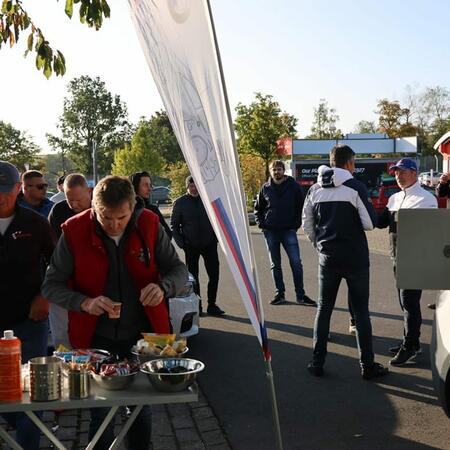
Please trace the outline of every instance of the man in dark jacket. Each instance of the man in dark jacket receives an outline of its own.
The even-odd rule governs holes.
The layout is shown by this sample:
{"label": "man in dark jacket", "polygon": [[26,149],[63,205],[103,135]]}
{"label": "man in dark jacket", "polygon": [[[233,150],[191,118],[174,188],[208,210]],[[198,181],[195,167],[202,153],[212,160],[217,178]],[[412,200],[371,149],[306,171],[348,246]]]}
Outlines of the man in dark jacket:
{"label": "man in dark jacket", "polygon": [[[170,329],[169,314],[165,299],[179,294],[184,288],[187,278],[187,271],[162,228],[156,215],[144,209],[135,209],[136,202],[133,188],[128,178],[111,176],[100,180],[94,190],[92,208],[73,217],[63,224],[63,231],[51,260],[43,286],[43,291],[51,301],[69,310],[69,330],[70,342],[74,348],[92,347],[105,349],[122,357],[126,356],[143,331],[153,331],[157,333],[168,333]],[[128,432],[130,450],[147,450],[150,445],[150,409],[144,406]],[[108,409],[94,408],[91,412],[90,437],[92,438],[108,413]],[[113,439],[114,421],[96,445],[101,450],[109,448]],[[120,302],[120,313],[118,318],[114,309]]]}
{"label": "man in dark jacket", "polygon": [[53,207],[54,203],[46,197],[48,185],[42,173],[36,170],[30,170],[22,173],[22,191],[23,195],[18,202],[21,206],[35,211],[44,217],[47,218],[50,211]]}
{"label": "man in dark jacket", "polygon": [[301,213],[304,200],[301,188],[292,177],[286,176],[284,163],[280,160],[271,162],[270,169],[271,178],[262,187],[255,203],[255,214],[257,224],[264,234],[270,259],[272,274],[276,290],[275,296],[270,303],[275,306],[285,302],[285,287],[282,273],[280,247],[282,245],[288,256],[293,276],[297,303],[308,306],[316,306],[316,303],[305,294],[303,282],[303,271],[296,231],[301,227]]}
{"label": "man in dark jacket", "polygon": [[354,151],[346,145],[336,145],[330,153],[331,168],[324,166],[319,167],[318,182],[310,188],[303,209],[303,228],[307,236],[319,253],[319,291],[318,306],[314,328],[314,341],[313,358],[307,369],[316,376],[322,376],[327,349],[330,321],[341,280],[346,279],[349,292],[349,297],[356,324],[357,338],[362,376],[367,379],[385,375],[388,370],[380,364],[374,362],[374,355],[372,347],[372,331],[368,306],[369,298],[369,254],[367,241],[364,230],[373,230],[377,220],[375,212],[369,201],[366,187],[351,176],[355,169]]}
{"label": "man in dark jacket", "polygon": [[172,232],[170,228],[164,218],[157,205],[151,203],[150,199],[153,186],[150,174],[146,170],[145,171],[133,173],[130,177],[132,184],[139,202],[142,201],[144,207],[149,210],[155,213],[159,218],[160,222],[164,229],[170,239],[172,239]]}
{"label": "man in dark jacket", "polygon": [[450,198],[450,172],[447,172],[442,175],[436,188],[436,195],[439,197],[446,197]]}
{"label": "man in dark jacket", "polygon": [[[223,315],[224,311],[216,305],[216,301],[219,279],[219,261],[217,247],[217,239],[208,217],[192,176],[188,176],[186,180],[187,193],[176,200],[173,205],[171,220],[171,226],[174,239],[178,246],[184,250],[186,264],[190,273],[192,274],[196,281],[195,290],[196,294],[200,296],[199,274],[199,261],[201,255],[208,275],[207,299],[208,303],[207,312],[211,315],[218,316]],[[200,313],[202,313],[202,306],[200,303]]]}
{"label": "man in dark jacket", "polygon": [[[54,249],[55,239],[48,222],[37,213],[18,205],[16,201],[21,187],[19,173],[13,165],[0,160],[0,298],[2,302],[2,313],[0,319],[0,337],[5,330],[12,330],[22,343],[22,363],[26,363],[30,358],[47,355],[48,325],[48,302],[41,294],[41,285],[43,277],[42,263],[48,263]],[[24,413],[5,415],[6,420],[17,429],[17,441],[25,450],[35,450],[39,449],[40,431]]]}

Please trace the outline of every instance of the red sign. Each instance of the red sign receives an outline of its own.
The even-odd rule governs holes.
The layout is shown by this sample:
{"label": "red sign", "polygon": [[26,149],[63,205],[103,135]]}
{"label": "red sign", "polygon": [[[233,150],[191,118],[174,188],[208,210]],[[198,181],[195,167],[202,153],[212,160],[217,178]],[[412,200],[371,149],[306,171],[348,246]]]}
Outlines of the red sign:
{"label": "red sign", "polygon": [[277,141],[277,154],[280,156],[287,156],[292,155],[292,138],[284,138]]}

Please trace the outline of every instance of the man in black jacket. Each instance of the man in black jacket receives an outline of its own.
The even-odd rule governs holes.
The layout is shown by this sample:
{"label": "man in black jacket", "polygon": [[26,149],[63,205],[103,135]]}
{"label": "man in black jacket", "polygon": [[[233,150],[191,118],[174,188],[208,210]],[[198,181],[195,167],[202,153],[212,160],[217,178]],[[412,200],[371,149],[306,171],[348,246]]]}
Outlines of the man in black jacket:
{"label": "man in black jacket", "polygon": [[436,188],[436,195],[439,197],[446,197],[450,198],[450,172],[448,172],[443,174],[440,178],[439,183]]}
{"label": "man in black jacket", "polygon": [[[185,259],[188,270],[194,277],[196,281],[195,290],[196,294],[200,296],[199,273],[199,262],[200,256],[202,256],[209,280],[208,279],[207,296],[208,304],[207,311],[209,315],[219,316],[224,314],[223,310],[217,306],[216,301],[219,278],[219,261],[217,249],[217,239],[208,217],[192,176],[188,176],[186,180],[187,193],[176,200],[173,205],[171,220],[171,226],[174,240],[180,248],[184,250],[185,254]],[[202,313],[202,305],[200,305],[200,313]]]}
{"label": "man in black jacket", "polygon": [[285,302],[285,287],[282,273],[280,247],[282,245],[288,256],[293,276],[296,294],[296,299],[299,304],[316,307],[316,303],[305,294],[303,282],[303,271],[296,231],[301,227],[301,214],[304,200],[301,188],[292,177],[285,175],[284,163],[280,160],[274,160],[270,166],[270,178],[262,187],[255,203],[255,214],[257,224],[264,234],[271,264],[271,269],[276,289],[275,296],[270,303],[275,306]]}
{"label": "man in black jacket", "polygon": [[[48,301],[41,295],[41,285],[43,278],[42,262],[48,263],[54,250],[55,240],[48,222],[36,212],[18,205],[17,199],[21,186],[19,173],[14,165],[0,160],[0,298],[2,302],[2,313],[0,319],[0,337],[5,330],[12,330],[22,343],[22,364],[34,357],[45,356],[47,352],[48,326]],[[24,413],[12,413],[4,416],[10,425],[16,428],[17,442],[26,450],[35,450],[39,449],[40,431]]]}

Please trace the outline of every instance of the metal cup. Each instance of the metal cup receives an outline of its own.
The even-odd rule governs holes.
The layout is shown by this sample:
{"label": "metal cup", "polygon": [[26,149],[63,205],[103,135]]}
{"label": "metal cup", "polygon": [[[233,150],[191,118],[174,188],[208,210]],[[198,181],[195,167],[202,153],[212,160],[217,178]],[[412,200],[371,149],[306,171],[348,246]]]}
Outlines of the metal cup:
{"label": "metal cup", "polygon": [[72,399],[80,399],[87,398],[90,394],[90,374],[88,370],[84,369],[71,369],[68,371],[68,375],[69,397]]}
{"label": "metal cup", "polygon": [[30,372],[30,397],[32,401],[52,401],[60,399],[61,395],[61,359],[54,357],[38,357],[32,358],[29,362]]}

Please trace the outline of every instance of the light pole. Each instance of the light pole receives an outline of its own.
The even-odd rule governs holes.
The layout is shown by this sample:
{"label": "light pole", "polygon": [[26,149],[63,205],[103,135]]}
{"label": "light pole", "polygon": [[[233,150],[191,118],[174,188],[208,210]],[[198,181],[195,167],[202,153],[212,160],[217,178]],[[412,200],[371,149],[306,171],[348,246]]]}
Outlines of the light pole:
{"label": "light pole", "polygon": [[94,140],[92,143],[92,151],[93,171],[93,178],[94,186],[96,185],[98,180],[97,181],[98,176],[97,171],[97,144]]}

